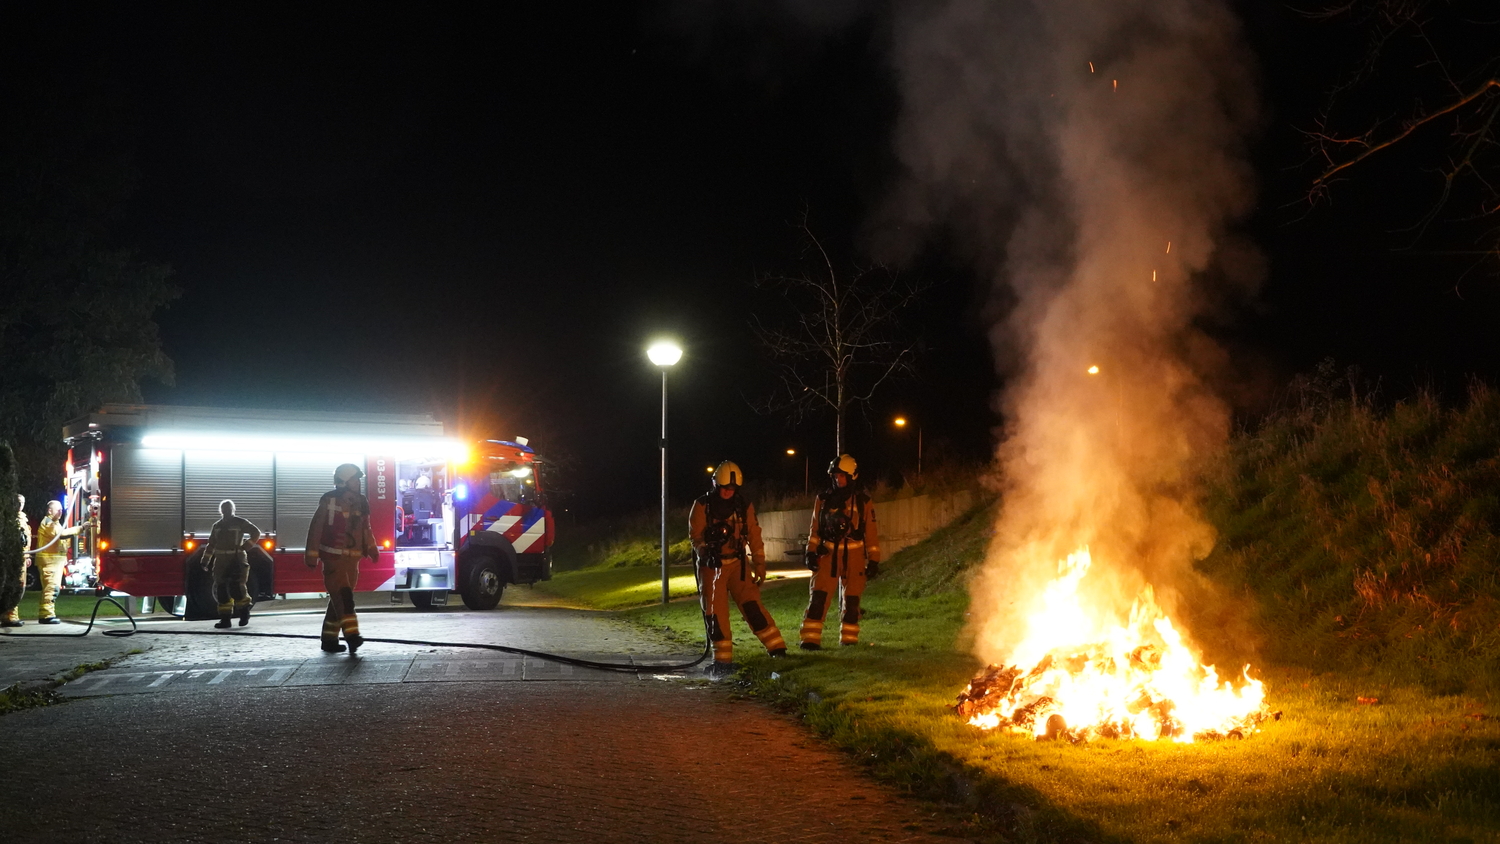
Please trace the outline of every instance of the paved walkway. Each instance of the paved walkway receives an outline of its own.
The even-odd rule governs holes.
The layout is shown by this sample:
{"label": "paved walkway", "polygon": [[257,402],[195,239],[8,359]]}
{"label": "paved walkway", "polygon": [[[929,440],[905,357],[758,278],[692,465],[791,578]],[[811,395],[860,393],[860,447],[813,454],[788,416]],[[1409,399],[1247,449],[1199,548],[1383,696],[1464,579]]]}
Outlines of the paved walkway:
{"label": "paved walkway", "polygon": [[147,655],[127,661],[126,666],[93,672],[67,683],[60,691],[66,697],[277,687],[449,682],[486,683],[490,682],[567,681],[599,683],[632,683],[642,679],[664,680],[698,676],[698,672],[672,673],[661,667],[672,662],[671,658],[635,657],[623,654],[580,654],[576,657],[621,667],[628,670],[603,670],[539,658],[446,653],[439,655],[358,656],[324,655],[306,660],[259,662],[218,662],[187,665],[167,665]]}
{"label": "paved walkway", "polygon": [[[53,680],[80,665],[108,661],[124,666],[226,664],[299,661],[322,656],[315,638],[279,638],[245,634],[273,634],[314,637],[319,633],[324,601],[278,601],[252,616],[250,627],[216,631],[212,621],[185,622],[160,614],[137,617],[141,634],[120,638],[101,635],[104,630],[128,631],[129,623],[119,617],[100,620],[88,636],[67,635],[82,632],[86,619],[70,619],[56,627],[28,624],[24,628],[0,630],[0,690],[18,682]],[[488,612],[472,612],[460,605],[421,611],[408,606],[392,606],[381,596],[362,595],[361,626],[365,637],[416,640],[434,643],[429,645],[368,644],[361,655],[366,658],[443,653],[473,655],[498,653],[444,646],[440,643],[496,644],[547,653],[617,655],[627,664],[630,657],[665,656],[673,662],[692,658],[688,648],[596,611],[512,605]]]}
{"label": "paved walkway", "polygon": [[730,686],[664,674],[658,665],[683,649],[598,613],[536,608],[484,613],[403,609],[362,615],[366,636],[494,642],[590,656],[635,666],[630,672],[596,671],[534,658],[429,645],[367,644],[359,656],[320,654],[315,640],[248,637],[243,631],[317,633],[317,614],[258,615],[247,630],[215,631],[209,622],[147,622],[206,635],[143,635],[128,639],[16,640],[0,643],[0,668],[22,652],[62,647],[47,658],[72,664],[80,647],[150,645],[150,649],[62,686],[68,704],[11,713],[0,720],[0,756],[23,771],[0,786],[0,842],[23,844],[61,841],[160,842],[426,842],[430,841],[671,842],[935,842],[962,830],[949,813],[874,784],[846,755],[826,747],[793,718],[735,696]]}

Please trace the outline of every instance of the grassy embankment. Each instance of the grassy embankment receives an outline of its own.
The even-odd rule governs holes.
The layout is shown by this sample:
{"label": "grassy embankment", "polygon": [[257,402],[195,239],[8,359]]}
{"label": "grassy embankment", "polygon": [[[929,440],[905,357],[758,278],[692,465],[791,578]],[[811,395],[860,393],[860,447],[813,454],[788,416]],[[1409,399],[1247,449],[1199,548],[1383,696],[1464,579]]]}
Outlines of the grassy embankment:
{"label": "grassy embankment", "polygon": [[[975,829],[997,840],[1280,841],[1500,840],[1500,720],[1496,720],[1496,518],[1500,518],[1500,395],[1479,389],[1465,409],[1451,412],[1424,398],[1383,413],[1357,401],[1281,415],[1237,441],[1214,474],[1208,505],[1223,538],[1202,569],[1258,607],[1255,620],[1267,662],[1257,670],[1282,718],[1246,741],[1183,745],[1111,741],[1075,746],[984,733],[958,722],[948,706],[979,665],[962,650],[966,570],[982,557],[994,516],[990,503],[891,560],[867,593],[862,646],[769,660],[737,620],[735,650],[756,693],[802,713],[808,725],[866,762],[876,775],[914,792],[962,801],[976,809]],[[692,638],[702,630],[695,604],[685,602],[628,611],[627,617]],[[768,585],[765,602],[790,638],[806,601],[805,585]]]}

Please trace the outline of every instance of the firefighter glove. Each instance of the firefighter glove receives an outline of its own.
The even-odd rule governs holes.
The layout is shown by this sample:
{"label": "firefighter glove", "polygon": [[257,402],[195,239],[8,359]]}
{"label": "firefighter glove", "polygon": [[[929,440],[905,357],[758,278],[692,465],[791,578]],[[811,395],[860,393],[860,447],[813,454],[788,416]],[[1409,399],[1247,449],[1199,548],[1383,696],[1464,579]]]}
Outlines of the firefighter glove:
{"label": "firefighter glove", "polygon": [[372,565],[378,564],[380,555],[380,551],[378,547],[372,547],[366,551],[366,556]]}
{"label": "firefighter glove", "polygon": [[753,579],[756,585],[760,585],[765,582],[767,574],[767,568],[764,559],[753,563]]}
{"label": "firefighter glove", "polygon": [[880,568],[880,564],[878,560],[869,560],[866,565],[865,574],[868,579],[875,579],[879,574]]}
{"label": "firefighter glove", "polygon": [[712,548],[705,547],[698,550],[698,565],[705,568],[718,569],[722,567],[722,562],[718,553]]}
{"label": "firefighter glove", "polygon": [[314,553],[305,554],[305,564],[309,569],[316,568],[319,560],[318,556]]}
{"label": "firefighter glove", "polygon": [[815,548],[809,547],[804,554],[804,561],[807,568],[814,573],[818,572],[819,564],[819,556]]}

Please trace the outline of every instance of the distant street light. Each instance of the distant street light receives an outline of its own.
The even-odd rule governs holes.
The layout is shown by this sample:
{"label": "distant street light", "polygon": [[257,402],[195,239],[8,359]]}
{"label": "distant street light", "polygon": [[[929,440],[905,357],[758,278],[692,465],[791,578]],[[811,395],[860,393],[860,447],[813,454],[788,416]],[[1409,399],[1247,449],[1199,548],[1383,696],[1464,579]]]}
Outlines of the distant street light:
{"label": "distant street light", "polygon": [[[804,495],[808,494],[810,489],[809,482],[808,457],[804,452]],[[785,453],[789,456],[796,456],[797,450],[793,448],[788,448]]]}
{"label": "distant street light", "polygon": [[[919,482],[921,477],[922,457],[922,428],[920,424],[916,426],[917,430],[917,452],[916,475]],[[905,428],[908,424],[908,420],[903,416],[898,416],[893,419],[893,424],[899,428]]]}
{"label": "distant street light", "polygon": [[651,362],[661,368],[662,377],[660,450],[661,454],[661,557],[662,601],[665,606],[669,601],[668,549],[667,532],[668,487],[667,470],[667,411],[668,407],[667,370],[682,358],[682,349],[674,342],[663,340],[653,343],[647,350],[647,356]]}

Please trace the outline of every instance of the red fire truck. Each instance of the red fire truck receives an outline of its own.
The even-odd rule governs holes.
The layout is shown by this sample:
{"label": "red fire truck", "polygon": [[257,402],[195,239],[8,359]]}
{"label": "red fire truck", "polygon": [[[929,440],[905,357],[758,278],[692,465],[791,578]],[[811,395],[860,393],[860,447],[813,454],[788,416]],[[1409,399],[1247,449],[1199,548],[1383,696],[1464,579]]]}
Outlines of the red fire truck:
{"label": "red fire truck", "polygon": [[303,552],[310,521],[321,495],[333,488],[332,470],[347,462],[363,467],[373,529],[382,553],[378,564],[362,563],[357,590],[405,593],[418,608],[443,603],[451,590],[471,609],[494,609],[506,585],[550,579],[554,520],[545,503],[540,458],[524,438],[464,442],[444,436],[442,423],[426,415],[277,411],[110,404],[67,425],[62,433],[69,448],[65,510],[70,525],[96,517],[98,527],[81,533],[70,550],[72,578],[94,576],[100,586],[135,596],[185,598],[188,618],[214,616],[210,579],[197,563],[222,499],[234,500],[237,512],[265,532],[251,559],[251,591],[258,601],[285,594],[322,592],[321,572],[305,565]]}

